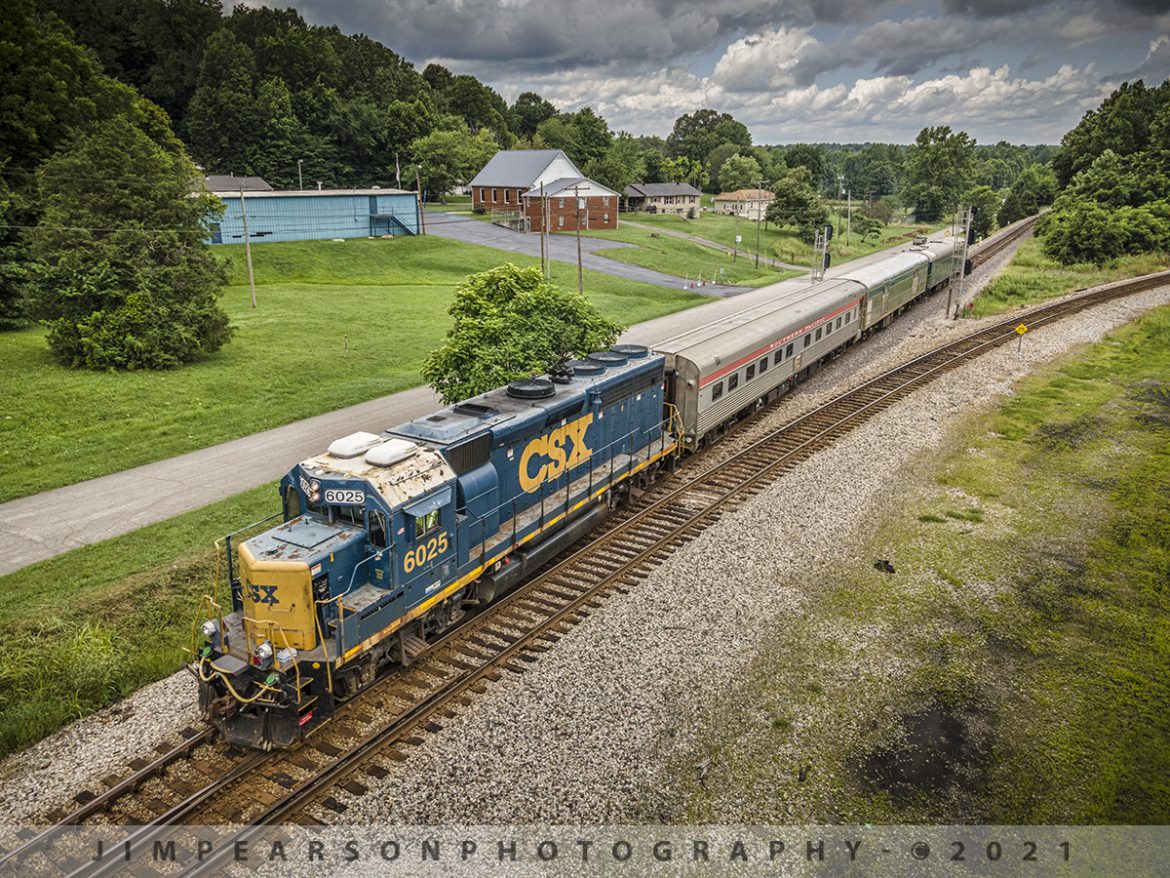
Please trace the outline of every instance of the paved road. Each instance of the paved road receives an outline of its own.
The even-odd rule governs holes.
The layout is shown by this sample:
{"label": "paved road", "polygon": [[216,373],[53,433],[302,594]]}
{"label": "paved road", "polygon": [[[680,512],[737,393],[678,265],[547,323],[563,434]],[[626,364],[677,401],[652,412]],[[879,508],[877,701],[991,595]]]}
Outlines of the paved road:
{"label": "paved road", "polygon": [[[412,389],[187,454],[0,505],[0,575],[79,547],[104,540],[206,505],[281,477],[295,463],[320,452],[334,439],[359,430],[377,432],[435,410],[440,404],[428,387]],[[749,291],[635,325],[624,334],[621,341],[650,345],[773,298],[779,287],[808,283],[808,278],[799,278]],[[884,257],[879,253],[830,269],[831,276]],[[466,220],[478,226],[491,226],[481,221]]]}
{"label": "paved road", "polygon": [[[539,257],[541,245],[539,234],[516,232],[485,221],[443,212],[426,211],[426,233],[451,239]],[[584,267],[618,277],[674,289],[685,289],[685,279],[597,255],[598,251],[635,246],[622,242],[582,236],[580,240]],[[553,259],[575,265],[577,260],[577,239],[575,235],[553,234],[548,237]],[[729,285],[707,284],[701,289],[704,294],[715,296],[737,296],[752,288]]]}

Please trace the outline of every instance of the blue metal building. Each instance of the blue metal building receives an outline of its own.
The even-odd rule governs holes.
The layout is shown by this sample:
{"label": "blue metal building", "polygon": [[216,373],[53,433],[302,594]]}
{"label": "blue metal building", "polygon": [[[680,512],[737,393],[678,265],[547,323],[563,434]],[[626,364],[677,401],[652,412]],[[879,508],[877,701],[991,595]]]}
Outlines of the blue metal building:
{"label": "blue metal building", "polygon": [[419,227],[419,208],[415,192],[393,189],[356,189],[348,190],[252,191],[217,191],[213,193],[222,200],[226,208],[223,216],[211,225],[210,244],[244,243],[244,209],[251,242],[270,241],[320,240],[418,234]]}

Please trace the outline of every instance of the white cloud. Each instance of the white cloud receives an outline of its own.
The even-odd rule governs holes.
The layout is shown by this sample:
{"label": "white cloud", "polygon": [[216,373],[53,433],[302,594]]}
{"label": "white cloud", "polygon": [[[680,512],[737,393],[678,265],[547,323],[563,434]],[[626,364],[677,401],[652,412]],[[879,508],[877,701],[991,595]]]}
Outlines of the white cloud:
{"label": "white cloud", "polygon": [[795,83],[793,72],[807,51],[821,47],[820,42],[811,35],[808,28],[787,28],[781,27],[746,36],[731,43],[716,64],[710,80],[725,92],[749,92],[788,87]]}

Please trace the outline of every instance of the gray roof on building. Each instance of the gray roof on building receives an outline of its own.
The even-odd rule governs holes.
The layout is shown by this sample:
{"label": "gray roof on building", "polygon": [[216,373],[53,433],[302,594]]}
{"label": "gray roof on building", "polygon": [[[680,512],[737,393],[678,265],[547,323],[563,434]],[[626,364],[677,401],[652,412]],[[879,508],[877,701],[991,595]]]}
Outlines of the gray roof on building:
{"label": "gray roof on building", "polygon": [[569,159],[561,150],[552,149],[548,150],[502,150],[496,153],[483,169],[467,185],[476,186],[520,187],[530,188],[544,170],[559,156]]}
{"label": "gray roof on building", "polygon": [[[559,195],[574,186],[583,183],[588,184],[593,191],[592,195],[601,195],[610,194],[616,196],[617,193],[586,177],[578,176],[579,177],[561,178],[544,184],[543,189],[544,196],[549,197]],[[537,197],[541,195],[541,187],[537,186],[523,194],[527,197]]]}
{"label": "gray roof on building", "polygon": [[262,178],[257,176],[242,176],[213,174],[204,177],[204,183],[207,189],[213,191],[243,190],[248,191],[272,191],[273,187]]}
{"label": "gray roof on building", "polygon": [[636,183],[626,187],[624,194],[630,197],[642,197],[687,196],[697,196],[701,194],[699,190],[689,184],[683,183]]}

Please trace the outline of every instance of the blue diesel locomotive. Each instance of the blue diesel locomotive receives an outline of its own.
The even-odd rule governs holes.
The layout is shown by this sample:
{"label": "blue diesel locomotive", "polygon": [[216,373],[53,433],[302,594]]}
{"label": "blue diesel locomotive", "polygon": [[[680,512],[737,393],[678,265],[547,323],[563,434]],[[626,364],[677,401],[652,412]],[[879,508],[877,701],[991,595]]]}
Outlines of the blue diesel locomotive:
{"label": "blue diesel locomotive", "polygon": [[302,738],[333,714],[334,705],[368,683],[383,664],[408,663],[426,648],[427,639],[454,624],[469,607],[488,603],[598,524],[632,484],[646,484],[679,452],[678,433],[667,421],[674,409],[664,401],[664,357],[637,346],[619,345],[541,377],[517,382],[375,435],[361,432],[336,440],[326,452],[296,465],[281,481],[282,523],[258,535],[224,542],[232,606],[205,599],[200,639],[190,669],[199,679],[201,709],[228,741],[256,748],[287,747]]}

